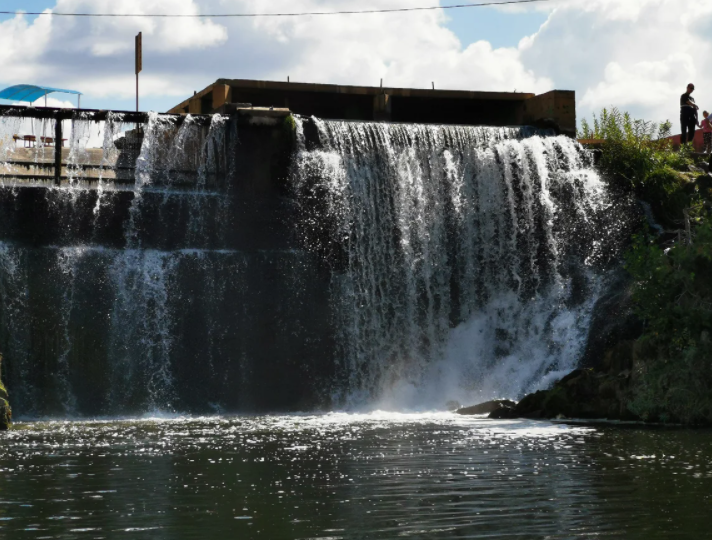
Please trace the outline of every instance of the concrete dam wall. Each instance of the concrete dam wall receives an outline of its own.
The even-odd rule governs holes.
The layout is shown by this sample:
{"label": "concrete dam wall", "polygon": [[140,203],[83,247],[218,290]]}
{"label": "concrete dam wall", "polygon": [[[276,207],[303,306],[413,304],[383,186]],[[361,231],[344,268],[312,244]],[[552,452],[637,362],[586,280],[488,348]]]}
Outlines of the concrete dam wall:
{"label": "concrete dam wall", "polygon": [[[14,113],[0,117],[0,344],[5,359],[3,377],[11,391],[15,414],[21,417],[121,415],[154,412],[286,411],[348,406],[443,407],[446,401],[521,395],[576,365],[586,343],[590,317],[619,244],[615,231],[623,203],[610,199],[586,152],[566,136],[545,136],[533,129],[354,122],[300,118],[271,110],[208,116],[149,115],[140,119],[120,114],[72,113],[71,118],[36,119],[35,129],[56,132],[59,121],[68,139],[67,148],[17,149],[12,137],[26,120]],[[104,145],[94,151],[89,141],[100,138]]]}

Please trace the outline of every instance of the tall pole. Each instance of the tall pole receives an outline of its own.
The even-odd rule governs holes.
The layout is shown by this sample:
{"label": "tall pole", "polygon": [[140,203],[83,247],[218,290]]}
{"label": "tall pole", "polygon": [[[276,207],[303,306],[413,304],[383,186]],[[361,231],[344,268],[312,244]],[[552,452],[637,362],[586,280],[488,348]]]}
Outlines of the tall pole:
{"label": "tall pole", "polygon": [[[135,62],[136,84],[136,112],[139,112],[139,74],[142,70],[142,34],[143,33],[139,32],[135,39]],[[138,123],[136,127],[138,133]]]}

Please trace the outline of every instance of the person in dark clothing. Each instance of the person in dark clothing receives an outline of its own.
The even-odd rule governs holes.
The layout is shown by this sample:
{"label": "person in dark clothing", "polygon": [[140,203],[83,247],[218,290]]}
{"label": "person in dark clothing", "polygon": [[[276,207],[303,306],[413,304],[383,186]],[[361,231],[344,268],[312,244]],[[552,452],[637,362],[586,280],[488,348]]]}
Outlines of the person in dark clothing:
{"label": "person in dark clothing", "polygon": [[694,91],[695,87],[691,82],[687,87],[687,92],[682,95],[680,100],[681,112],[681,117],[680,119],[682,127],[681,144],[685,144],[694,140],[696,127],[698,126],[697,115],[698,107],[691,95]]}

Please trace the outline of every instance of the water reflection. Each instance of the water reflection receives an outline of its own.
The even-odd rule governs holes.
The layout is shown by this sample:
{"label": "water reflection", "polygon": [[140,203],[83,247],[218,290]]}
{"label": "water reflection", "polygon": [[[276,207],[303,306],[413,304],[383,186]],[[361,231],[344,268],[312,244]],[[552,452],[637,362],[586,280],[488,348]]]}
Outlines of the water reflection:
{"label": "water reflection", "polygon": [[580,427],[523,421],[493,421],[442,414],[406,415],[376,413],[367,415],[282,416],[39,423],[21,425],[0,439],[0,538],[148,538],[155,539],[254,538],[285,539],[368,538],[595,538],[705,538],[712,499],[712,432],[702,432]]}

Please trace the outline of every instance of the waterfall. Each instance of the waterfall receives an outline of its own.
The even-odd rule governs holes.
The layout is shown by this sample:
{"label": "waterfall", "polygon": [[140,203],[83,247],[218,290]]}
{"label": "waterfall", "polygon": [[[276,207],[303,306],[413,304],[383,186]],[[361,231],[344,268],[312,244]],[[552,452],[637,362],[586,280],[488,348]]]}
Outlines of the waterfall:
{"label": "waterfall", "polygon": [[[620,248],[626,202],[612,197],[593,168],[590,155],[571,140],[525,129],[384,124],[296,119],[296,126],[269,118],[253,125],[236,116],[150,115],[138,130],[129,114],[107,113],[98,123],[91,114],[78,113],[63,125],[67,140],[59,186],[52,175],[53,149],[15,148],[12,137],[26,121],[0,116],[0,348],[15,413],[21,418],[140,414],[149,412],[282,411],[366,405],[393,408],[439,408],[452,399],[467,403],[494,397],[518,397],[575,367],[586,342],[591,314]],[[53,133],[53,119],[36,128]]]}
{"label": "waterfall", "polygon": [[592,166],[591,156],[574,141],[564,137],[540,136],[529,130],[479,127],[456,127],[308,120],[299,120],[298,132],[304,134],[295,164],[294,187],[301,204],[303,242],[333,268],[332,297],[339,335],[337,402],[354,405],[369,403],[387,407],[442,407],[450,399],[466,403],[498,397],[518,398],[575,368],[585,346],[591,311],[601,291],[607,265],[617,256],[617,243],[611,231],[623,222],[622,202],[613,199]]}
{"label": "waterfall", "polygon": [[[222,345],[216,341],[221,332],[210,308],[219,309],[223,293],[239,275],[234,269],[242,263],[242,253],[212,245],[224,239],[230,222],[226,215],[229,201],[225,168],[230,155],[227,117],[214,116],[211,126],[197,125],[190,116],[178,127],[174,118],[151,113],[137,155],[130,157],[131,146],[122,155],[115,143],[130,127],[120,114],[111,113],[101,125],[79,116],[71,121],[65,167],[66,181],[59,187],[50,182],[40,188],[45,214],[37,213],[55,228],[50,245],[28,246],[15,238],[23,232],[9,214],[0,233],[0,347],[6,358],[6,373],[11,376],[15,409],[28,416],[94,414],[122,414],[132,411],[173,411],[177,404],[175,355],[181,338],[176,313],[182,310],[182,282],[200,277],[204,306],[193,299],[193,313],[201,312],[206,357],[211,359]],[[21,127],[21,119],[1,118],[0,123],[0,169],[10,176],[16,171],[8,162],[26,157],[27,149],[16,149],[11,137]],[[11,207],[38,185],[19,178],[0,185],[2,198],[12,199]],[[126,173],[115,165],[130,166],[135,159],[135,182],[127,189],[114,182]],[[118,223],[122,247],[105,245],[107,236],[115,237]],[[36,158],[53,153],[42,147],[32,150]],[[97,178],[89,177],[92,159],[97,160]],[[103,141],[102,149],[90,149],[91,139]]]}

